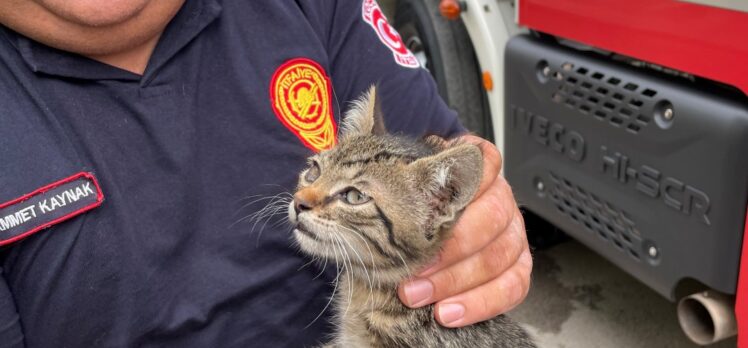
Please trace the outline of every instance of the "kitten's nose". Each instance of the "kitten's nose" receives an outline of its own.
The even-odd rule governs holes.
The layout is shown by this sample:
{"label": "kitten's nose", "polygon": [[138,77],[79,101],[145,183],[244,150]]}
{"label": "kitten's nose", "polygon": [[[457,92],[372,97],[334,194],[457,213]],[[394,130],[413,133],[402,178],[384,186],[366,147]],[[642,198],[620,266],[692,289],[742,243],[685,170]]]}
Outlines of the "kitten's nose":
{"label": "kitten's nose", "polygon": [[312,190],[307,188],[301,190],[294,195],[294,207],[296,214],[305,211],[310,210],[317,204],[318,200],[318,195]]}
{"label": "kitten's nose", "polygon": [[302,200],[295,200],[294,203],[295,210],[296,214],[299,214],[300,212],[310,210],[312,207],[310,203]]}

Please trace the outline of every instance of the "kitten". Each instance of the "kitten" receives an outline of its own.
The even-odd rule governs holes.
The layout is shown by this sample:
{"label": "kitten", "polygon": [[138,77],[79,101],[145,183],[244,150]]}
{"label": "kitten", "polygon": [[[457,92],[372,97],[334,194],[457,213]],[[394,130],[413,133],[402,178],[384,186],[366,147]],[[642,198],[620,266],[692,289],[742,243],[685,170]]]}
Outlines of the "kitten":
{"label": "kitten", "polygon": [[397,295],[397,285],[434,258],[449,235],[450,228],[476,192],[482,176],[483,159],[480,149],[472,144],[449,142],[433,136],[421,141],[386,133],[376,99],[376,92],[373,86],[346,116],[338,146],[309,158],[309,168],[301,172],[296,194],[288,209],[289,219],[295,225],[294,236],[302,251],[314,257],[336,262],[343,271],[338,277],[334,299],[338,331],[327,347],[535,347],[530,338],[519,326],[504,316],[463,328],[452,329],[443,327],[434,319],[433,306],[411,309],[402,304]]}

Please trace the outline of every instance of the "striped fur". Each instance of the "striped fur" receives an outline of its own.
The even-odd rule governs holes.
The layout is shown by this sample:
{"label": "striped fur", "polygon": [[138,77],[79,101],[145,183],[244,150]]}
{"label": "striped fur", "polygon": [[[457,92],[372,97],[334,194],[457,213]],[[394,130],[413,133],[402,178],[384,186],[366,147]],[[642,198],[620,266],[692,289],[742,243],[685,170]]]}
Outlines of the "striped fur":
{"label": "striped fur", "polygon": [[[406,308],[397,297],[397,285],[435,257],[460,213],[476,193],[482,173],[482,158],[480,150],[475,145],[446,141],[437,137],[418,140],[376,132],[382,123],[372,103],[377,93],[373,89],[357,104],[355,112],[349,112],[340,143],[334,148],[311,157],[309,168],[300,174],[297,191],[289,209],[289,218],[295,225],[294,235],[301,250],[311,256],[333,261],[342,269],[333,299],[338,330],[328,347],[535,347],[522,329],[504,316],[460,329],[446,329],[435,321],[432,306],[416,309]],[[345,199],[350,189],[356,189],[371,199],[359,204],[352,204]]]}

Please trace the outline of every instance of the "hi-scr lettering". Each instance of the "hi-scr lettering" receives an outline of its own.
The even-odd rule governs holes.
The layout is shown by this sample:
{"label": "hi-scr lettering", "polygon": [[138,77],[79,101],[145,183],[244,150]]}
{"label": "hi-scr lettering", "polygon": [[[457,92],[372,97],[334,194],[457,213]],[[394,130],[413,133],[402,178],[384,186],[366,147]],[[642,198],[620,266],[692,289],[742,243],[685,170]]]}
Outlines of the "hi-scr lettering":
{"label": "hi-scr lettering", "polygon": [[530,112],[518,107],[512,106],[512,124],[514,129],[518,129],[533,139],[538,143],[566,156],[570,159],[577,162],[582,162],[586,152],[586,145],[585,140],[580,133],[565,128],[562,124],[551,121],[544,117]]}
{"label": "hi-scr lettering", "polygon": [[623,184],[634,182],[635,189],[645,195],[655,199],[661,199],[665,205],[686,215],[696,215],[705,225],[712,225],[708,216],[710,206],[710,199],[707,194],[675,178],[665,176],[658,170],[646,165],[632,166],[629,157],[619,152],[610,151],[606,146],[602,146],[601,170]]}

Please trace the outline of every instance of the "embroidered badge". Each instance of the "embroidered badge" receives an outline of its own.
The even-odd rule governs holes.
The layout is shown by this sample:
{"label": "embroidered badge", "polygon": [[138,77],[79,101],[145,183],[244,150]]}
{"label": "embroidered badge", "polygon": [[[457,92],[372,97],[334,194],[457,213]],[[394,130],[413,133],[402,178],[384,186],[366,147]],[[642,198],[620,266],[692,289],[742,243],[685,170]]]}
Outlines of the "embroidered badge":
{"label": "embroidered badge", "polygon": [[401,66],[412,68],[417,68],[421,65],[414,54],[408,50],[400,35],[388,22],[380,8],[376,0],[363,0],[362,12],[363,20],[372,27],[381,41],[393,52],[395,60]]}
{"label": "embroidered badge", "polygon": [[308,147],[316,152],[331,148],[336,142],[336,127],[330,102],[332,93],[330,81],[323,68],[314,61],[304,58],[295,58],[286,62],[276,70],[272,78],[270,88],[271,100],[275,114],[286,127],[290,130]]}
{"label": "embroidered badge", "polygon": [[46,186],[16,199],[0,204],[0,246],[12,243],[29,236],[39,231],[100,206],[104,198],[98,183],[93,175],[89,173],[82,172]]}

